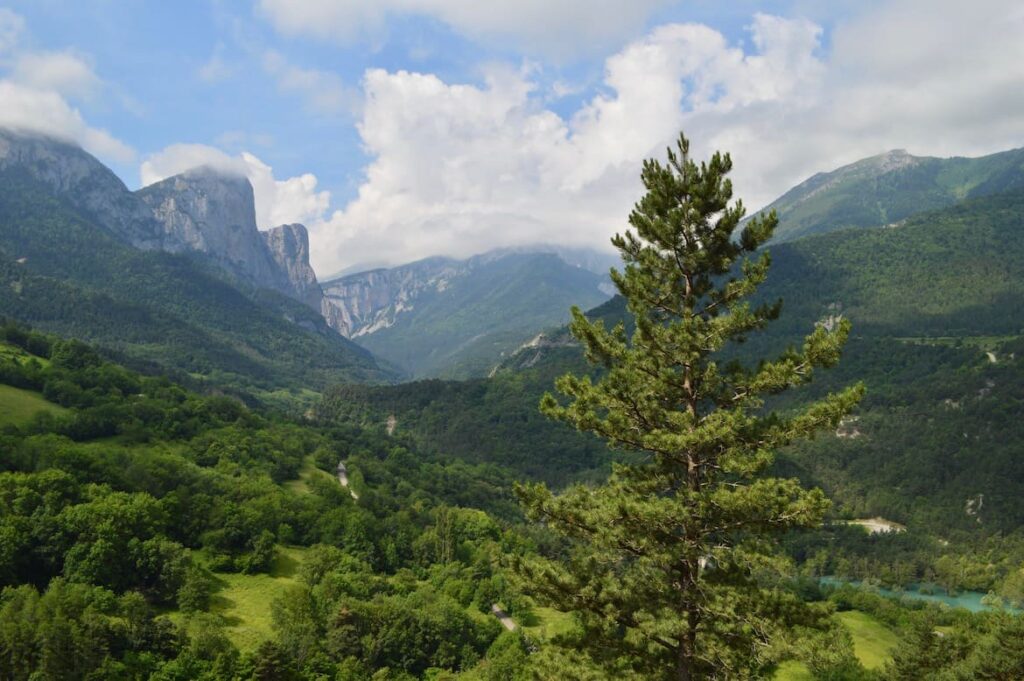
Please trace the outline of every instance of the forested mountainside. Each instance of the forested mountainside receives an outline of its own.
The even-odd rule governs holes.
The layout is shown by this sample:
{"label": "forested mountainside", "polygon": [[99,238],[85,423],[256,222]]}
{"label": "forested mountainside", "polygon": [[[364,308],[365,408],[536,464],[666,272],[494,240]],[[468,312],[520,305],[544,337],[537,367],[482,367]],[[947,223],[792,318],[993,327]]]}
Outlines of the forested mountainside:
{"label": "forested mountainside", "polygon": [[[545,480],[555,485],[602,479],[618,453],[537,413],[538,398],[564,370],[590,371],[563,330],[536,338],[487,379],[334,388],[301,422],[247,407],[226,396],[200,396],[167,379],[143,376],[105,360],[92,347],[7,324],[0,339],[0,594],[0,675],[19,680],[40,669],[53,678],[350,679],[525,679],[544,666],[554,638],[569,643],[582,629],[566,614],[536,606],[507,567],[514,556],[558,555],[562,545],[541,526],[525,524],[510,489],[515,480]],[[1013,311],[1019,309],[1024,196],[1007,194],[916,217],[898,228],[843,231],[777,246],[764,298],[787,297],[782,320],[745,343],[752,355],[779,349],[818,323],[849,315],[857,329],[841,364],[791,399],[802,401],[859,378],[869,393],[856,416],[834,432],[781,453],[776,469],[824,488],[836,503],[822,531],[790,535],[782,544],[793,561],[779,587],[810,601],[821,617],[796,646],[779,640],[767,668],[777,678],[886,678],[879,665],[921,659],[928,642],[918,632],[940,626],[956,645],[928,663],[969,675],[1008,656],[997,651],[1020,620],[892,602],[861,590],[818,583],[821,575],[992,592],[989,603],[1024,603],[1020,452],[1024,346]],[[49,310],[49,324],[106,321],[110,336],[160,330],[144,339],[180,351],[214,351],[206,336],[173,335],[185,313],[211,324],[236,305],[248,315],[222,320],[226,334],[276,328],[264,294],[244,291],[206,260],[131,248],[22,176],[0,204],[13,240],[29,248],[3,265],[15,301],[39,301],[16,311]],[[120,327],[107,307],[86,304],[109,276],[161,301]],[[907,525],[904,533],[871,535],[845,522],[877,515]],[[620,298],[591,311],[610,324],[624,318]],[[881,663],[859,649],[880,636],[887,641]],[[281,310],[316,312],[284,296],[271,301]],[[268,381],[297,365],[267,366]],[[515,631],[503,631],[494,607],[499,605]],[[903,307],[899,292],[929,303]],[[99,257],[75,260],[80,250]]]}
{"label": "forested mountainside", "polygon": [[[251,391],[314,388],[345,380],[388,381],[393,375],[380,367],[369,353],[331,330],[316,309],[299,301],[303,293],[296,288],[291,296],[224,268],[207,253],[163,245],[162,229],[154,217],[147,217],[141,203],[108,171],[78,149],[48,140],[11,138],[5,132],[3,161],[0,165],[0,277],[5,294],[0,297],[0,314],[50,330],[95,342],[126,361],[190,375],[196,380]],[[268,256],[267,273],[275,272]],[[282,242],[295,241],[281,234]]]}
{"label": "forested mountainside", "polygon": [[[489,608],[500,600],[510,612],[523,612],[524,602],[497,571],[495,557],[519,543],[501,520],[518,515],[509,498],[510,475],[497,467],[472,466],[417,451],[409,441],[349,424],[321,428],[251,411],[229,397],[200,397],[162,378],[144,377],[105,361],[90,347],[8,325],[0,328],[0,604],[0,678],[293,679],[328,673],[330,678],[365,679],[386,667],[401,675],[374,678],[418,678],[428,670],[517,669],[528,652],[521,633],[505,633]],[[350,469],[347,489],[333,473],[342,459]]]}
{"label": "forested mountainside", "polygon": [[[1014,531],[1024,520],[1016,500],[1024,491],[1024,471],[1021,467],[1024,354],[1020,351],[1024,304],[1024,192],[1012,192],[920,215],[895,228],[851,229],[770,247],[774,263],[763,291],[763,300],[784,299],[782,316],[766,332],[749,337],[745,351],[756,358],[799,341],[814,324],[845,315],[855,326],[839,369],[823,373],[816,391],[863,379],[869,390],[854,420],[838,433],[786,453],[786,461],[836,500],[836,513],[849,517],[880,515],[938,534],[958,529],[986,532]],[[516,353],[490,380],[461,383],[424,382],[394,387],[341,388],[329,394],[322,408],[350,415],[364,407],[378,423],[394,413],[398,431],[410,433],[421,442],[477,460],[504,461],[527,468],[541,461],[553,480],[563,479],[566,471],[580,472],[603,460],[597,443],[565,446],[558,425],[538,420],[536,433],[551,432],[534,440],[515,436],[517,420],[528,424],[541,394],[566,370],[589,371],[566,329],[550,331]],[[619,297],[590,312],[610,326],[620,320],[630,321]]]}
{"label": "forested mountainside", "polygon": [[[468,463],[423,448],[396,423],[367,426],[338,414],[314,424],[249,409],[229,397],[196,395],[164,378],[145,377],[103,360],[91,347],[7,324],[0,329],[0,676],[14,680],[124,678],[233,680],[280,679],[523,681],[543,673],[555,641],[571,646],[582,630],[572,616],[536,606],[507,568],[514,556],[560,552],[558,542],[540,526],[524,525],[509,488],[524,473],[499,463]],[[813,602],[819,621],[801,627],[799,645],[777,641],[767,671],[778,681],[811,677],[889,679],[877,669],[892,655],[898,665],[925,658],[930,668],[982,669],[1014,659],[999,644],[1016,633],[1018,619],[887,600],[864,590],[817,584],[821,568],[867,570],[894,583],[914,577],[914,569],[950,588],[996,589],[1011,602],[1024,601],[1024,539],[1003,536],[997,544],[973,544],[958,536],[941,546],[907,534],[870,537],[859,528],[835,525],[820,535],[793,536],[788,549],[802,561],[783,587]],[[946,655],[922,658],[928,643],[917,632],[939,626],[955,644]],[[894,566],[876,562],[880,547],[893,557]],[[882,646],[867,655],[862,646]]]}
{"label": "forested mountainside", "polygon": [[922,211],[947,207],[966,199],[993,195],[1024,187],[1024,149],[1016,149],[976,158],[939,158],[914,156],[902,150],[896,150],[865,159],[832,171],[817,174],[792,189],[765,208],[777,210],[781,222],[775,234],[775,241],[789,241],[803,236],[851,227],[873,227],[893,224]]}
{"label": "forested mountainside", "polygon": [[462,260],[437,257],[393,268],[368,271],[324,282],[327,316],[333,326],[380,357],[405,370],[412,377],[463,378],[486,375],[494,365],[543,328],[568,321],[568,310],[572,305],[593,306],[608,297],[606,272],[596,272],[565,260],[581,254],[501,250]]}

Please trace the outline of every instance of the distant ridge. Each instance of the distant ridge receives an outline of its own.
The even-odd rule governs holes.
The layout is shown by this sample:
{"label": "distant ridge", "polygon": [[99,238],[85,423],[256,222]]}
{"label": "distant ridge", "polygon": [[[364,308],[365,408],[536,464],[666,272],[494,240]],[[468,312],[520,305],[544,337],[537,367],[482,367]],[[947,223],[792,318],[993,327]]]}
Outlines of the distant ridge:
{"label": "distant ridge", "polygon": [[950,206],[963,200],[1024,188],[1024,147],[976,158],[942,158],[913,156],[904,150],[894,150],[858,161],[829,172],[818,173],[791,189],[762,210],[777,210],[780,221],[775,237],[775,242],[790,241],[801,237],[849,227],[871,227],[897,223],[916,213]]}
{"label": "distant ridge", "polygon": [[520,249],[500,249],[462,260],[438,256],[391,268],[379,268],[324,281],[325,313],[332,327],[415,377],[432,376],[461,377],[485,375],[500,358],[547,326],[565,321],[572,304],[590,307],[608,298],[607,276],[591,270],[584,263],[600,269],[603,255],[576,251],[576,263],[566,262],[574,254],[559,255],[552,246],[542,253],[525,247]]}

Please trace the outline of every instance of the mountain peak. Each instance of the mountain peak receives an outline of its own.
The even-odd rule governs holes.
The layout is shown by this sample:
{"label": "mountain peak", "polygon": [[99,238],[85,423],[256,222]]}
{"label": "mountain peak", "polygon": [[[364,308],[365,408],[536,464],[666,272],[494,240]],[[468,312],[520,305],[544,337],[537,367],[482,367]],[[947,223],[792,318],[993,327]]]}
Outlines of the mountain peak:
{"label": "mountain peak", "polygon": [[779,217],[779,225],[775,234],[775,241],[789,241],[806,235],[853,227],[874,227],[897,223],[915,212],[946,207],[965,198],[994,194],[1024,187],[1024,149],[1013,150],[976,158],[955,157],[949,158],[914,156],[904,149],[895,149],[825,172],[819,173],[791,189],[764,210],[775,209]]}

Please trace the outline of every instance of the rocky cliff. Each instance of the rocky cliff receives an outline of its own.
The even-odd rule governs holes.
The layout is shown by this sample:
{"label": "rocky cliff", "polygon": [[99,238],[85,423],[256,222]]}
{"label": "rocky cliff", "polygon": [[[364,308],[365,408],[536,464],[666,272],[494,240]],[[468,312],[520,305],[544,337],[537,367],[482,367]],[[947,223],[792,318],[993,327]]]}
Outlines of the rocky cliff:
{"label": "rocky cliff", "polygon": [[284,225],[262,233],[256,225],[253,189],[246,177],[227,174],[205,167],[196,168],[131,193],[116,175],[88,153],[73,144],[47,136],[0,128],[0,171],[21,172],[44,184],[60,199],[137,249],[200,253],[239,278],[258,287],[273,289],[303,302],[319,312],[323,307],[323,295],[309,262],[308,233],[303,225]]}
{"label": "rocky cliff", "polygon": [[307,229],[302,224],[294,223],[279,226],[265,232],[260,232],[271,257],[281,273],[285,275],[291,295],[315,309],[322,309],[324,305],[324,295],[309,261],[309,241]]}
{"label": "rocky cliff", "polygon": [[207,167],[200,167],[166,179],[139,190],[136,195],[149,207],[169,238],[168,250],[201,252],[234,274],[259,286],[276,290],[291,296],[318,310],[322,308],[322,294],[309,261],[308,235],[304,226],[297,224],[281,226],[267,232],[260,232],[256,224],[253,188],[246,177],[224,173]]}
{"label": "rocky cliff", "polygon": [[322,284],[325,301],[325,316],[331,326],[347,337],[354,338],[392,326],[400,315],[413,310],[419,297],[428,292],[445,291],[452,279],[469,271],[474,264],[470,261],[459,261],[447,258],[435,257],[388,269],[377,269],[341,277]]}
{"label": "rocky cliff", "polygon": [[571,305],[590,307],[606,299],[607,294],[601,290],[608,277],[572,263],[555,253],[504,249],[461,260],[437,257],[389,269],[377,269],[337,278],[324,283],[325,315],[334,328],[413,377],[434,376],[452,378],[486,375],[502,357],[545,328],[566,322]]}
{"label": "rocky cliff", "polygon": [[253,191],[247,178],[224,174],[207,167],[200,167],[163,180],[138,191],[137,195],[150,209],[169,237],[168,250],[201,252],[239,276],[271,288],[280,288],[286,283],[281,270],[272,257],[256,225]]}

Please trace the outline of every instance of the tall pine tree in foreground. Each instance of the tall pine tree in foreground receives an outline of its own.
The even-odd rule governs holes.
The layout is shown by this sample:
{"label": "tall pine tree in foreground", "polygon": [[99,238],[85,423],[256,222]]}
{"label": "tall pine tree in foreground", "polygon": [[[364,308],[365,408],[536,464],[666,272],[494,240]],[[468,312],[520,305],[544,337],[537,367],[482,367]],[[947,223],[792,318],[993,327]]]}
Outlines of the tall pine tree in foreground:
{"label": "tall pine tree in foreground", "polygon": [[850,328],[848,322],[816,327],[800,348],[751,367],[723,359],[723,352],[778,316],[781,303],[753,305],[749,300],[769,272],[770,255],[758,249],[770,238],[778,220],[772,212],[739,225],[745,212],[740,201],[731,204],[730,156],[718,154],[698,165],[690,159],[688,139],[680,135],[676,151],[669,149],[667,166],[653,159],[644,163],[642,179],[647,191],[628,219],[633,228],[613,239],[627,266],[611,274],[636,323],[630,337],[621,323],[610,330],[573,309],[572,332],[582,343],[589,361],[603,368],[599,381],[567,374],[555,383],[568,402],[546,394],[540,407],[548,415],[605,438],[611,446],[640,453],[637,463],[616,466],[607,482],[598,487],[577,486],[555,496],[541,484],[517,489],[528,515],[570,538],[568,554],[562,559],[526,558],[515,566],[539,602],[579,615],[585,632],[557,670],[567,678],[592,678],[583,669],[592,665],[612,678],[673,679],[761,679],[772,663],[773,643],[785,622],[800,618],[802,607],[781,586],[773,538],[793,528],[817,526],[829,504],[820,490],[805,491],[797,480],[767,477],[775,450],[837,423],[858,401],[863,387],[852,387],[791,413],[766,412],[763,398],[810,381],[814,369],[835,365]]}

